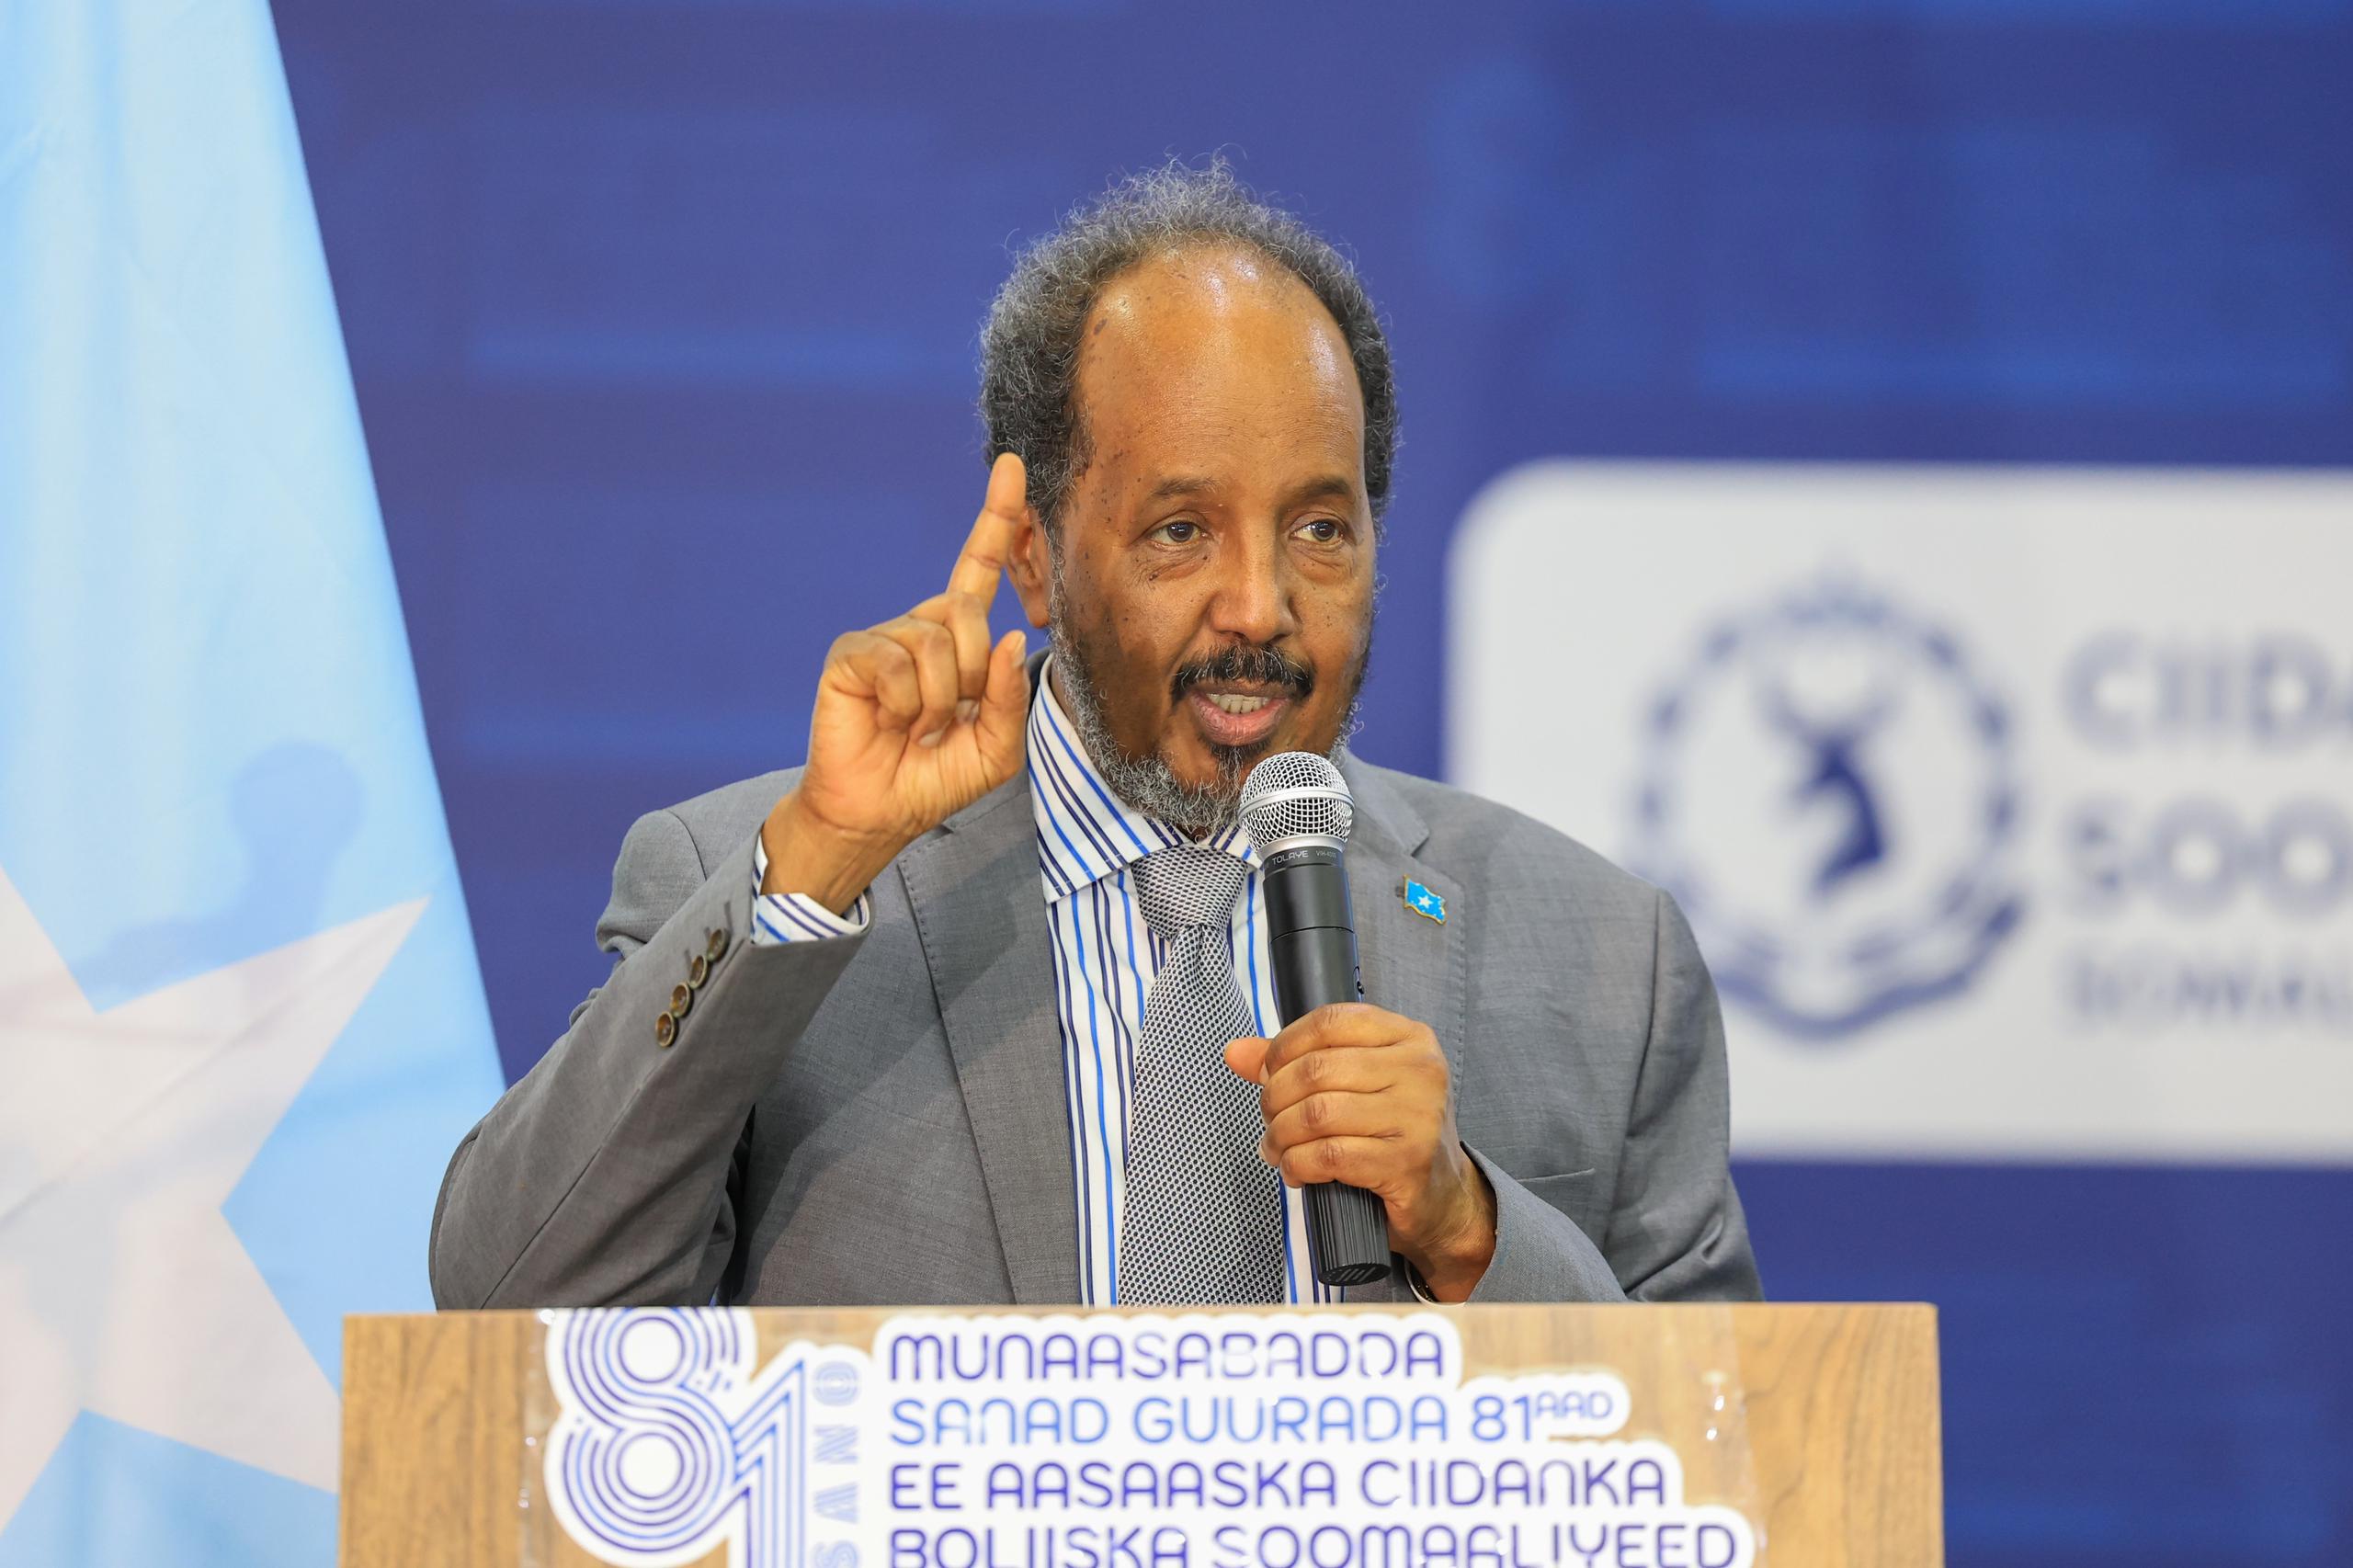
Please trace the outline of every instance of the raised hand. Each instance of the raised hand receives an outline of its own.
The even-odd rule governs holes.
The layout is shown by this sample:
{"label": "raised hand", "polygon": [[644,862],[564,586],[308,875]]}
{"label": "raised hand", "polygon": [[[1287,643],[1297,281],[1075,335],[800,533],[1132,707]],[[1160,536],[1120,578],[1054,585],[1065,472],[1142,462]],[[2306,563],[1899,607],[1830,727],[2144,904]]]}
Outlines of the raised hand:
{"label": "raised hand", "polygon": [[842,912],[902,848],[950,814],[1010,778],[1023,762],[1028,694],[1024,633],[1016,630],[992,644],[988,626],[990,606],[1025,520],[1026,473],[1020,458],[1008,452],[995,460],[985,499],[943,593],[880,625],[845,634],[833,643],[820,677],[804,772],[796,789],[777,803],[762,831],[768,861],[764,892],[802,892]]}

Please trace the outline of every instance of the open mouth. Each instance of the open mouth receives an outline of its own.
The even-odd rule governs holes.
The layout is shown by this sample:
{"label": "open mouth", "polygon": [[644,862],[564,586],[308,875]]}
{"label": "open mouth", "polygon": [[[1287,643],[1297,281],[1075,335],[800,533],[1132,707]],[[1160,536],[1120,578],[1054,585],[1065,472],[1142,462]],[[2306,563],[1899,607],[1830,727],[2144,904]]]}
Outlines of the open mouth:
{"label": "open mouth", "polygon": [[1181,666],[1175,674],[1175,692],[1179,702],[1193,717],[1198,733],[1213,747],[1250,748],[1267,740],[1295,702],[1310,694],[1314,685],[1313,667],[1277,649],[1231,646],[1213,657]]}
{"label": "open mouth", "polygon": [[1216,690],[1197,687],[1187,694],[1186,702],[1205,739],[1218,746],[1248,746],[1265,739],[1278,724],[1293,699],[1289,692]]}

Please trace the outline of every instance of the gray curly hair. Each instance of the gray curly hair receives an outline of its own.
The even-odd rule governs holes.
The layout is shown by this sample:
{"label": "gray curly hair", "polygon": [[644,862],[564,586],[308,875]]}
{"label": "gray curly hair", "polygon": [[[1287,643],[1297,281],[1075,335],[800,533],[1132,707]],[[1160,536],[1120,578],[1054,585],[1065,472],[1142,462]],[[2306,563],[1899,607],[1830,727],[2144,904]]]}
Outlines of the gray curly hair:
{"label": "gray curly hair", "polygon": [[1029,499],[1058,549],[1061,516],[1073,483],[1091,460],[1088,436],[1076,396],[1075,379],[1085,322],[1107,282],[1142,260],[1201,244],[1230,244],[1254,251],[1297,277],[1335,318],[1351,355],[1364,406],[1364,471],[1370,507],[1377,528],[1389,498],[1399,421],[1389,347],[1373,305],[1349,261],[1296,216],[1256,197],[1219,157],[1199,170],[1176,162],[1120,180],[1019,256],[1013,271],[995,297],[982,333],[980,411],[986,426],[988,461],[1009,449],[1024,458]]}

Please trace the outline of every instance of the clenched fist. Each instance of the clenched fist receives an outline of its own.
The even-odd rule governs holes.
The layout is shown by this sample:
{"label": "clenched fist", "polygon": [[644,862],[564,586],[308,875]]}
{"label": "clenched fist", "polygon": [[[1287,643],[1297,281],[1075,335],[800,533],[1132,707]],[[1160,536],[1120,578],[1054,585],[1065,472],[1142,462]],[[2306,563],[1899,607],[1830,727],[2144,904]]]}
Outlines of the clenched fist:
{"label": "clenched fist", "polygon": [[1015,631],[991,644],[987,617],[1005,567],[1025,521],[1026,474],[1021,458],[1007,452],[993,467],[983,505],[943,592],[892,620],[837,638],[824,665],[813,715],[806,767],[798,787],[777,803],[762,829],[768,866],[763,892],[806,893],[837,913],[845,912],[903,847],[951,814],[1010,778],[1023,762],[1028,695],[1024,632]]}

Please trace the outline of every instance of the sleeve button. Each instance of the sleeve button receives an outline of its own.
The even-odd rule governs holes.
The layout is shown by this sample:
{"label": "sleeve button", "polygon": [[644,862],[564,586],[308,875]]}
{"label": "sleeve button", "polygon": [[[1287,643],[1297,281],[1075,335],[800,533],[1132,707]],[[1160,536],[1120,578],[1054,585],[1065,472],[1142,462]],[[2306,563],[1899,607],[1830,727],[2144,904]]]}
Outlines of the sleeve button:
{"label": "sleeve button", "polygon": [[710,972],[709,961],[701,955],[697,953],[691,960],[688,966],[688,986],[699,990],[706,982]]}
{"label": "sleeve button", "polygon": [[665,1011],[657,1017],[654,1032],[657,1045],[665,1049],[671,1045],[676,1034],[676,1019],[671,1012]]}
{"label": "sleeve button", "polygon": [[722,929],[714,928],[708,933],[704,955],[709,961],[714,964],[723,957],[728,949],[728,933]]}
{"label": "sleeve button", "polygon": [[669,999],[669,1012],[675,1016],[682,1018],[692,1005],[693,992],[689,984],[680,983],[674,987]]}

